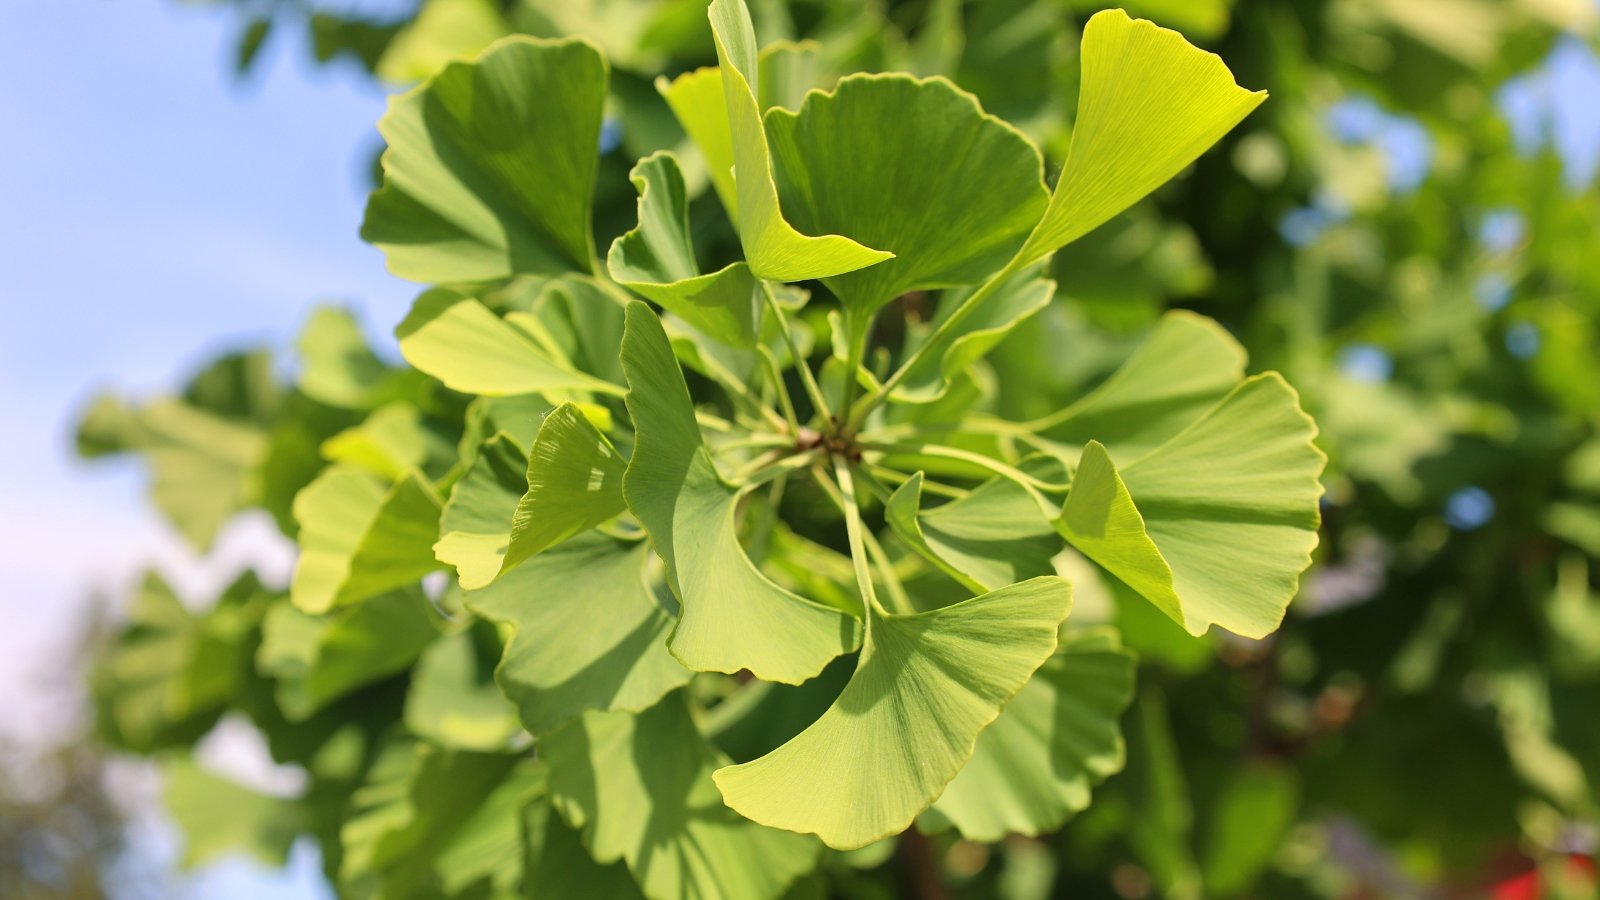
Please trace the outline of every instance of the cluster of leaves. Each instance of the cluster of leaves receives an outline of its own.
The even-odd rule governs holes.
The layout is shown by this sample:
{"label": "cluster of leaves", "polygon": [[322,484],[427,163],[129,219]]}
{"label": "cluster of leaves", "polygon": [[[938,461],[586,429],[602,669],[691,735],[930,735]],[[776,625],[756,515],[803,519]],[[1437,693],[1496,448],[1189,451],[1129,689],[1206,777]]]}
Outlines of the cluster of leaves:
{"label": "cluster of leaves", "polygon": [[[1276,93],[1221,154],[1200,155],[1261,103],[1213,56],[1120,11],[1085,19],[1080,50],[1059,38],[1080,3],[756,3],[688,3],[431,0],[361,57],[386,81],[423,80],[379,124],[389,146],[363,232],[400,276],[432,285],[396,332],[408,368],[383,362],[344,312],[320,310],[305,327],[294,383],[279,385],[263,352],[221,359],[172,400],[96,403],[79,436],[85,453],[138,451],[151,462],[156,503],[201,548],[237,510],[265,508],[301,549],[287,592],[243,578],[206,612],[190,612],[152,578],[96,682],[104,737],[148,754],[188,747],[224,714],[241,713],[310,778],[303,797],[263,797],[169,756],[169,803],[189,834],[191,862],[243,845],[276,860],[300,833],[318,839],[330,878],[348,895],[874,896],[908,876],[908,889],[1038,898],[1054,890],[1195,896],[1333,896],[1357,883],[1402,895],[1411,883],[1476,879],[1520,838],[1536,857],[1571,845],[1565,823],[1592,821],[1600,760],[1592,716],[1600,654],[1593,588],[1580,548],[1597,553],[1595,289],[1582,242],[1595,199],[1558,188],[1554,161],[1516,156],[1487,93],[1550,46],[1552,5],[1443,0],[1431,15],[1399,3],[1143,2],[1128,6],[1215,42],[1243,81]],[[1418,118],[1456,160],[1396,203],[1359,193],[1371,156],[1322,136],[1310,115],[1351,89]],[[1503,513],[1484,529],[1450,528],[1438,513],[1462,483],[1487,485]],[[1277,219],[1329,191],[1347,203],[1315,241],[1283,241]],[[1317,542],[1319,507],[1327,512],[1324,566],[1273,641],[1194,640],[1212,624],[1252,639],[1278,628]],[[1534,240],[1487,254],[1468,210],[1517,209]],[[1174,298],[1228,322],[1261,363],[1288,371],[1326,430],[1329,472],[1295,393],[1209,318],[1161,309]],[[1354,382],[1338,365],[1350,345],[1387,350],[1393,378]],[[1471,296],[1485,274],[1501,274],[1518,297],[1490,310]],[[1544,341],[1528,366],[1502,339],[1532,324]],[[1439,19],[1465,15],[1494,40],[1462,40]],[[1134,204],[1194,162],[1197,168],[1150,203]]]}

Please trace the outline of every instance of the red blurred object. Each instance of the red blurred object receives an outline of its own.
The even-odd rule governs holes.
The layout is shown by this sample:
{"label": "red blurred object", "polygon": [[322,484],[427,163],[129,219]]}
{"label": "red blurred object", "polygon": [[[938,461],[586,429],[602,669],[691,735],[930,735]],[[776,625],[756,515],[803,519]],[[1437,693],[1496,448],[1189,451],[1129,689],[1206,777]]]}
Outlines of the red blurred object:
{"label": "red blurred object", "polygon": [[[1539,871],[1535,869],[1520,875],[1502,881],[1492,886],[1490,895],[1493,900],[1543,900],[1545,895],[1543,879]],[[1573,855],[1567,859],[1567,873],[1572,874],[1583,874],[1588,876],[1591,882],[1595,881],[1596,867],[1595,861],[1585,856]]]}

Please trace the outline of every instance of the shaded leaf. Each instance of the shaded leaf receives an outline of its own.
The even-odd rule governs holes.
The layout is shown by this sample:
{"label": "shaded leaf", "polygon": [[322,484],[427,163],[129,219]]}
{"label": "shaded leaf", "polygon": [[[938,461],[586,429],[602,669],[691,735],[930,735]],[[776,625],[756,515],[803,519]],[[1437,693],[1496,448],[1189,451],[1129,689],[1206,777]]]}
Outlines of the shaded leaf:
{"label": "shaded leaf", "polygon": [[470,467],[454,485],[440,519],[440,537],[432,548],[438,560],[456,567],[461,587],[470,590],[486,586],[501,570],[511,538],[512,520],[527,486],[525,473],[529,467],[527,456],[511,437],[502,433],[494,436],[481,447]]}
{"label": "shaded leaf", "polygon": [[772,900],[815,864],[820,847],[811,839],[751,823],[723,805],[711,780],[711,770],[725,760],[697,731],[682,694],[676,694],[639,715],[621,712],[589,713],[541,742],[549,762],[551,799],[564,818],[582,833],[583,843],[601,864],[623,859],[645,895],[655,900],[694,896],[732,900]]}
{"label": "shaded leaf", "polygon": [[521,731],[515,710],[495,683],[493,673],[501,655],[501,644],[493,628],[486,623],[476,621],[441,637],[425,647],[412,672],[403,717],[407,730],[445,748],[490,752],[505,750]]}
{"label": "shaded leaf", "polygon": [[1122,649],[1114,631],[1106,629],[1070,635],[980,736],[972,758],[945,790],[924,820],[948,819],[969,840],[994,842],[1011,833],[1034,835],[1055,830],[1072,815],[1089,807],[1091,787],[1123,767],[1124,751],[1119,719],[1133,698],[1136,665],[1133,656]]}
{"label": "shaded leaf", "polygon": [[589,532],[554,547],[467,596],[467,604],[475,613],[510,626],[512,631],[495,674],[501,688],[517,707],[525,728],[536,734],[546,734],[587,710],[643,710],[689,680],[690,674],[666,649],[666,638],[674,619],[647,582],[648,547]]}
{"label": "shaded leaf", "polygon": [[685,185],[678,163],[670,153],[660,152],[641,160],[629,174],[639,194],[637,227],[615,240],[608,255],[608,271],[621,285],[653,301],[718,341],[734,346],[751,346],[758,335],[762,309],[761,287],[745,263],[734,263],[714,273],[700,275],[690,237]]}
{"label": "shaded leaf", "polygon": [[1037,578],[934,611],[905,616],[869,611],[867,635],[856,673],[832,707],[806,730],[773,752],[751,762],[720,769],[713,775],[726,803],[747,818],[775,827],[816,834],[831,847],[850,850],[899,832],[934,801],[971,756],[979,736],[1057,647],[1057,628],[1070,609],[1071,585],[1057,577]]}
{"label": "shaded leaf", "polygon": [[780,588],[758,570],[739,544],[737,526],[739,490],[723,482],[703,443],[686,384],[659,319],[641,302],[629,307],[622,355],[629,388],[627,404],[636,432],[634,453],[624,476],[624,493],[629,507],[644,525],[668,570],[670,582],[682,603],[682,614],[669,642],[673,653],[691,669],[732,673],[747,669],[764,680],[798,683],[816,675],[832,658],[855,649],[859,640],[859,626],[851,617]]}

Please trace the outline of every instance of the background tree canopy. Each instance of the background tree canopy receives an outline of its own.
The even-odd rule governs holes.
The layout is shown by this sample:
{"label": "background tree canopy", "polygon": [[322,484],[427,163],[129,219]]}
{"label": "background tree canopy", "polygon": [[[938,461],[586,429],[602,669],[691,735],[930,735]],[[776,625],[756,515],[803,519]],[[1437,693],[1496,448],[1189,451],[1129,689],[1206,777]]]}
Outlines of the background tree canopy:
{"label": "background tree canopy", "polygon": [[[345,897],[1477,897],[1530,877],[1581,897],[1600,822],[1600,276],[1594,167],[1537,108],[1541,79],[1600,35],[1587,0],[1142,0],[1121,5],[1220,55],[1239,86],[1267,92],[1172,167],[1179,175],[1107,221],[1059,222],[1066,247],[1029,256],[1048,197],[1037,177],[1085,210],[1099,197],[1067,158],[1121,127],[1139,161],[1155,160],[1179,125],[1145,135],[1089,100],[1136,90],[1128,67],[1098,75],[1090,17],[1108,4],[1067,0],[750,0],[755,47],[701,0],[427,0],[403,18],[371,18],[289,0],[221,0],[238,18],[237,67],[247,73],[265,41],[306,32],[318,60],[352,59],[398,93],[379,128],[387,143],[363,235],[402,277],[433,285],[394,334],[408,366],[369,346],[347,310],[319,308],[296,343],[220,357],[172,397],[95,397],[77,433],[82,456],[137,454],[148,466],[152,501],[199,552],[241,510],[264,509],[303,553],[291,586],[243,575],[212,604],[190,608],[152,573],[95,662],[96,739],[157,761],[190,865],[237,852],[280,863],[296,838],[316,842],[328,880]],[[949,702],[915,760],[942,766],[939,739],[973,719],[974,760],[919,805],[877,796],[898,770],[880,754],[839,797],[886,812],[872,828],[770,798],[796,756],[859,739],[880,751],[904,729],[853,710],[873,660],[896,659],[895,617],[953,621],[981,600],[1039,628],[1034,650],[925,626],[987,681],[929,673]],[[865,448],[920,475],[854,492],[762,470],[764,446],[733,448],[718,429],[763,413],[747,393],[772,367],[810,413],[834,397],[842,418],[877,398],[884,433],[958,419],[1030,424],[1032,444],[996,433],[937,452],[900,443]],[[1271,444],[1271,371],[1293,385],[1327,459],[1236,463],[1319,475],[1323,494],[1240,496],[1228,464],[1168,452],[1169,466],[1215,492],[1188,506],[1150,460],[1204,415],[1221,442]],[[851,191],[814,190],[889,173],[911,184],[940,131],[839,147],[849,124],[907,114],[921,103],[979,165],[931,169],[915,195],[949,206],[949,246],[889,216],[862,221]],[[1073,516],[1093,500],[1051,495],[1061,520],[1033,527],[1033,495],[1092,474],[1130,494],[1168,581],[1152,587]],[[243,715],[307,782],[294,796],[260,794],[197,765],[189,749],[225,715]],[[756,635],[718,631],[717,597],[758,597],[777,623]],[[961,327],[940,327],[1008,257],[1024,262]],[[1012,132],[933,82],[840,78],[861,71],[948,77]],[[747,452],[737,474],[787,485],[750,503],[727,482],[729,452]],[[1287,615],[1241,613],[1281,568]],[[607,299],[612,280],[670,312],[664,323]],[[1304,532],[1287,550],[1246,526],[1264,508],[1271,526]],[[897,710],[921,699],[894,685],[858,705]],[[581,74],[528,97],[513,88],[549,70]],[[1060,634],[1051,586],[1070,580],[1072,613]],[[603,617],[582,606],[524,599],[620,597]],[[852,573],[850,551],[883,563],[884,572]],[[513,125],[559,121],[555,140]],[[929,353],[896,385],[892,363]],[[603,525],[630,509],[643,530]],[[740,83],[755,125],[740,130]]]}

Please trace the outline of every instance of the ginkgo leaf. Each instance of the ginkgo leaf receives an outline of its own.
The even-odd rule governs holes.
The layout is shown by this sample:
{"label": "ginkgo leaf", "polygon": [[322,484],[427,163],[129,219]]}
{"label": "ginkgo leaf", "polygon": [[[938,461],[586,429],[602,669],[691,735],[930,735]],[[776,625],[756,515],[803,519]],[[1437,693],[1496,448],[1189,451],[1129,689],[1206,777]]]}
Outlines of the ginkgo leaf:
{"label": "ginkgo leaf", "polygon": [[732,221],[737,221],[738,201],[733,175],[734,159],[733,140],[720,72],[717,67],[703,67],[682,74],[670,80],[663,76],[656,78],[656,87],[703,158],[712,185]]}
{"label": "ginkgo leaf", "polygon": [[522,273],[592,272],[591,208],[607,79],[607,62],[591,44],[579,39],[547,40],[514,35],[497,42],[474,61],[450,63],[429,81],[393,99],[378,127],[389,145],[382,158],[383,181],[369,199],[361,236],[385,252],[391,273],[426,284],[488,281]]}
{"label": "ginkgo leaf", "polygon": [[[996,477],[984,482],[965,496],[926,511],[921,510],[923,476],[919,471],[896,490],[885,505],[885,520],[911,548],[972,591],[983,592],[1056,571],[1050,562],[1064,544],[1030,493],[1008,478]],[[1053,460],[1038,459],[1021,466],[1025,473],[1052,480],[1063,476],[1062,466]]]}
{"label": "ginkgo leaf", "polygon": [[715,900],[776,900],[794,880],[814,867],[821,846],[811,839],[749,822],[721,803],[711,779],[712,768],[726,761],[697,731],[681,692],[637,715],[629,713],[590,713],[542,740],[540,745],[549,764],[552,802],[566,820],[581,831],[584,844],[601,864],[623,859],[646,897],[658,900],[700,896]]}
{"label": "ginkgo leaf", "polygon": [[978,737],[1057,647],[1057,629],[1071,607],[1071,585],[1059,578],[1042,576],[950,606],[914,615],[888,615],[869,609],[867,635],[856,672],[833,706],[806,730],[763,758],[717,770],[713,777],[727,804],[749,819],[778,828],[816,834],[831,847],[852,850],[901,831],[939,796],[972,754]]}
{"label": "ginkgo leaf", "polygon": [[686,192],[682,174],[675,157],[663,150],[640,161],[629,174],[639,193],[637,226],[613,242],[608,257],[609,272],[619,284],[655,302],[714,339],[733,346],[746,347],[753,345],[759,333],[762,308],[761,286],[744,263],[733,263],[714,273],[701,275],[690,238]]}
{"label": "ginkgo leaf", "polygon": [[942,78],[924,80],[905,75],[854,75],[841,80],[831,93],[811,92],[797,113],[776,108],[765,115],[782,207],[801,230],[839,234],[895,254],[892,260],[827,279],[828,286],[855,316],[867,315],[906,291],[978,282],[1006,264],[1043,213],[1047,200],[1041,156],[1018,130],[984,112],[976,99]]}
{"label": "ginkgo leaf", "polygon": [[433,489],[413,474],[390,487],[363,471],[344,465],[330,466],[295,497],[294,514],[299,526],[300,554],[293,573],[290,595],[296,606],[308,613],[316,614],[412,583],[439,567],[431,548],[438,536],[440,501]]}
{"label": "ginkgo leaf", "polygon": [[1118,8],[1095,13],[1084,27],[1080,56],[1082,71],[1077,114],[1067,158],[1047,210],[1017,257],[1017,265],[1033,263],[1088,233],[1172,178],[1220,139],[1266,98],[1266,93],[1242,89],[1220,57],[1191,46],[1181,34],[1129,16]]}
{"label": "ginkgo leaf", "polygon": [[1118,469],[1102,445],[1093,441],[1085,448],[1056,528],[1072,545],[1139,592],[1192,634],[1203,634],[1213,623],[1245,637],[1262,638],[1278,626],[1316,547],[1324,454],[1313,444],[1316,426],[1300,408],[1295,391],[1274,372],[1248,378],[1211,411],[1150,454]]}
{"label": "ginkgo leaf", "polygon": [[1119,719],[1133,698],[1136,663],[1132,655],[1122,649],[1115,631],[1108,628],[1067,635],[1059,648],[979,737],[974,755],[918,824],[931,827],[946,819],[969,840],[994,842],[1013,832],[1033,836],[1056,829],[1072,815],[1089,807],[1091,787],[1123,767],[1124,749]]}
{"label": "ginkgo leaf", "polygon": [[545,417],[531,449],[524,478],[525,492],[512,511],[509,544],[499,571],[505,572],[550,547],[619,515],[627,509],[623,493],[624,462],[610,442],[577,407],[571,403],[559,406]]}
{"label": "ginkgo leaf", "polygon": [[413,403],[395,402],[376,409],[360,423],[342,431],[323,442],[320,448],[323,457],[330,462],[351,464],[389,481],[399,481],[414,470],[439,475],[453,462],[455,448],[436,430],[427,423],[421,410]]}
{"label": "ginkgo leaf", "polygon": [[733,673],[746,669],[762,679],[796,684],[816,675],[832,658],[855,649],[859,642],[860,626],[853,617],[780,588],[756,568],[738,542],[737,513],[740,490],[723,482],[702,440],[684,377],[659,319],[644,303],[629,307],[621,355],[629,387],[626,402],[635,427],[635,447],[622,484],[627,504],[648,531],[682,603],[682,613],[669,641],[673,654],[692,670]]}
{"label": "ginkgo leaf", "polygon": [[[953,382],[996,347],[1012,330],[1046,307],[1055,294],[1056,284],[1053,280],[1038,278],[1033,272],[1025,272],[1010,279],[940,341],[943,346],[926,351],[891,395],[891,400],[902,403],[931,403],[943,398]],[[935,317],[928,325],[929,333],[940,326],[972,291],[968,289],[953,289],[942,297]],[[927,333],[908,343],[906,353],[915,352],[927,338]]]}
{"label": "ginkgo leaf", "polygon": [[441,621],[419,589],[414,587],[371,598],[362,603],[319,616],[310,615],[288,603],[278,602],[268,610],[262,624],[262,635],[255,659],[258,670],[276,680],[275,700],[291,721],[301,721],[336,700],[407,668],[438,634]]}
{"label": "ginkgo leaf", "polygon": [[[360,896],[405,896],[443,874],[434,870],[443,853],[459,838],[471,836],[480,814],[486,811],[503,815],[515,835],[522,805],[532,801],[541,787],[541,779],[514,755],[477,753],[436,748],[424,742],[401,737],[389,740],[350,797],[350,808],[337,836],[344,853],[339,866],[341,893]],[[495,855],[480,855],[471,873],[455,873],[455,879],[476,880],[471,876],[494,876],[480,867]],[[513,843],[503,859],[520,870],[521,855]]]}
{"label": "ginkgo leaf", "polygon": [[521,839],[528,853],[524,868],[524,896],[560,898],[606,898],[610,900],[642,900],[643,896],[626,867],[619,862],[605,865],[596,862],[582,843],[580,833],[564,823],[545,797],[527,807]]}
{"label": "ginkgo leaf", "polygon": [[437,559],[456,568],[461,586],[469,591],[489,584],[501,570],[511,538],[512,520],[527,486],[525,473],[529,467],[527,456],[511,437],[502,433],[494,436],[481,447],[470,467],[453,486],[440,518],[440,537],[433,547]]}
{"label": "ginkgo leaf", "polygon": [[413,667],[402,717],[409,732],[445,748],[490,752],[507,750],[521,730],[515,709],[497,686],[492,673],[501,656],[501,645],[493,627],[484,621],[471,621],[467,626],[441,636],[426,647]]}
{"label": "ginkgo leaf", "polygon": [[232,853],[243,853],[266,867],[279,868],[286,864],[290,846],[306,824],[302,808],[296,800],[263,794],[201,768],[191,757],[179,757],[162,766],[162,803],[183,833],[182,867],[190,870]]}
{"label": "ginkgo leaf", "polygon": [[98,661],[91,678],[101,738],[118,747],[140,752],[191,742],[210,728],[229,701],[249,679],[253,636],[269,601],[257,578],[247,571],[225,590],[210,610],[199,614],[188,609],[157,574],[148,572],[128,613],[128,620],[113,648]]}
{"label": "ginkgo leaf", "polygon": [[369,408],[382,399],[397,399],[399,385],[410,379],[410,374],[390,367],[372,351],[358,321],[349,310],[333,306],[318,306],[311,313],[296,339],[300,363],[297,384],[300,391],[319,402],[346,409]]}
{"label": "ginkgo leaf", "polygon": [[1127,463],[1147,454],[1208,412],[1243,379],[1247,354],[1237,341],[1213,320],[1185,311],[1166,312],[1140,347],[1100,386],[1061,411],[1029,425],[1037,434],[1075,449],[1094,439],[1103,444],[1116,462]]}
{"label": "ginkgo leaf", "polygon": [[810,236],[799,232],[784,218],[773,176],[773,164],[758,102],[759,81],[756,36],[744,0],[713,0],[708,10],[716,45],[731,141],[738,230],[750,269],[760,278],[788,282],[819,278],[856,270],[891,258],[894,254],[864,246],[848,238],[833,234]]}
{"label": "ginkgo leaf", "polygon": [[476,55],[508,32],[506,23],[493,0],[425,0],[415,18],[395,35],[379,60],[375,72],[379,78],[390,83],[403,84],[427,78],[452,61]]}
{"label": "ginkgo leaf", "polygon": [[479,301],[441,289],[423,293],[395,331],[402,354],[413,366],[463,393],[497,396],[556,391],[589,391],[618,394],[622,391],[610,383],[575,370],[511,321],[498,317]]}
{"label": "ginkgo leaf", "polygon": [[514,627],[495,675],[503,691],[517,705],[524,727],[537,735],[549,732],[588,710],[643,710],[688,681],[691,673],[666,650],[666,638],[674,619],[647,581],[648,544],[621,541],[592,532],[574,538],[543,553],[501,577],[485,589],[469,593],[466,602],[477,614]]}

